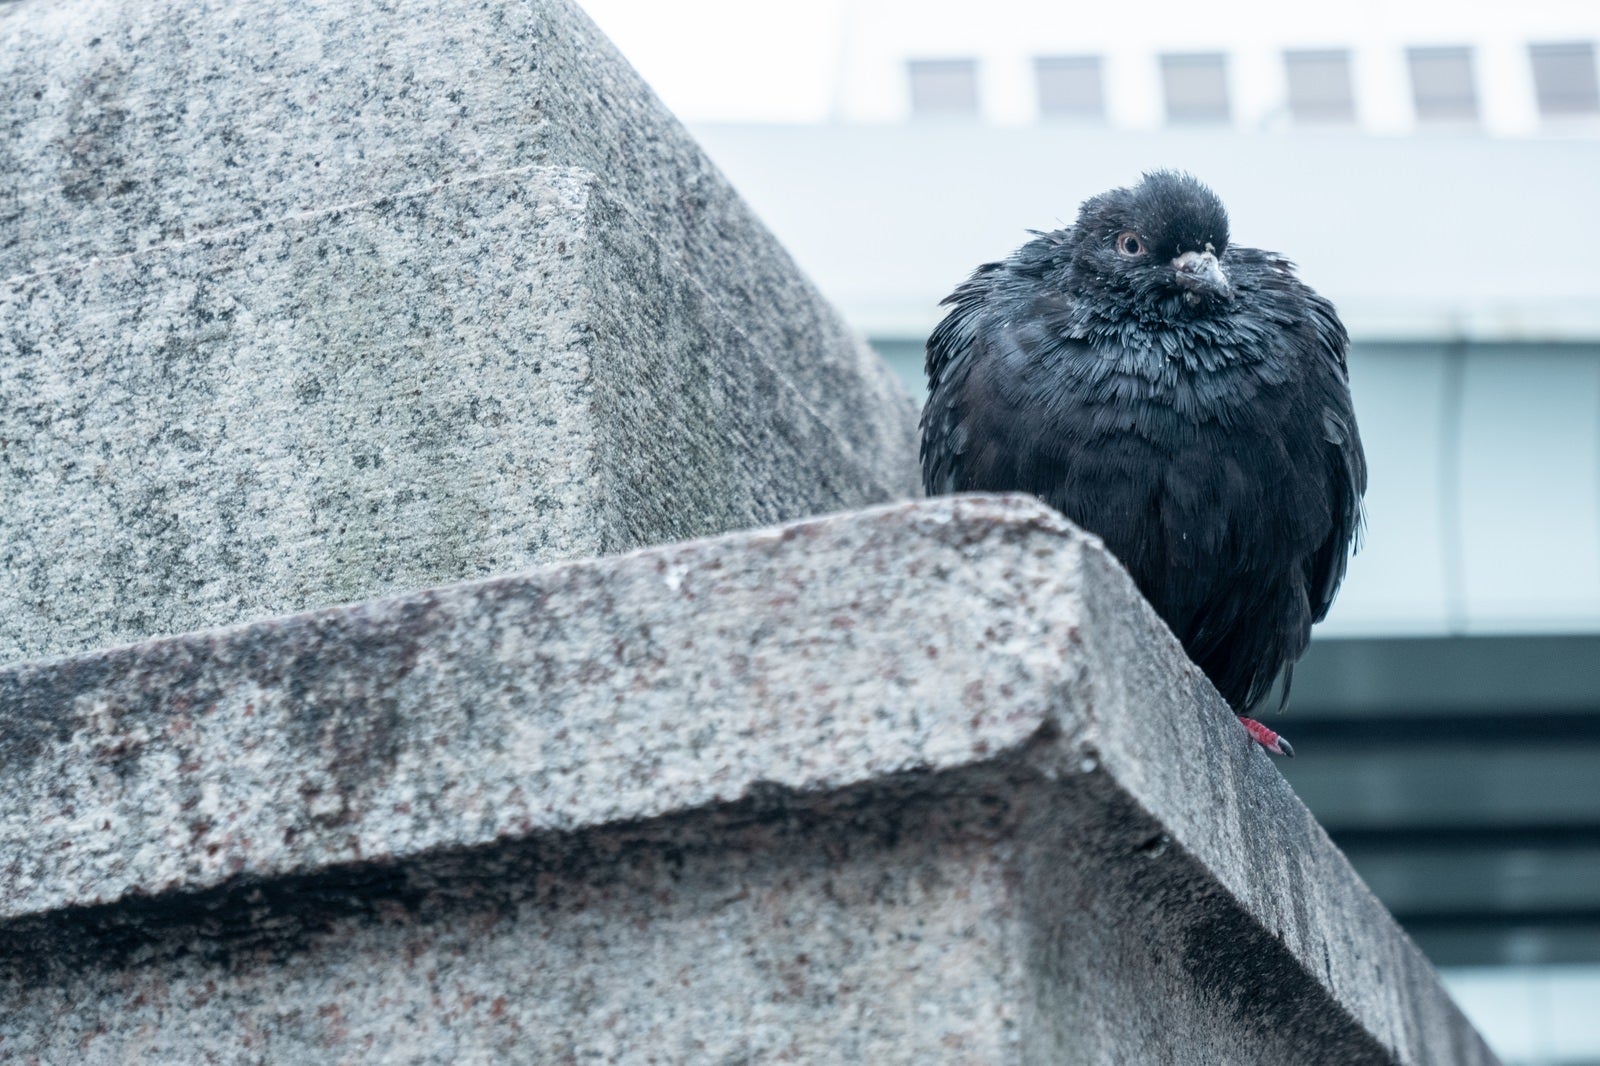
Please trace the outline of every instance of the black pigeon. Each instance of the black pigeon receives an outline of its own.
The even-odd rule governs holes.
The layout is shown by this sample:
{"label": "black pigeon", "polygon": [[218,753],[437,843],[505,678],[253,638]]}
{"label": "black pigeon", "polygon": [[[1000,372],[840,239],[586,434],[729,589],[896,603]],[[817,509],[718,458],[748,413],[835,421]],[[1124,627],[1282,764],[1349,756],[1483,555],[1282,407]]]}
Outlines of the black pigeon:
{"label": "black pigeon", "polygon": [[930,394],[923,413],[921,459],[929,495],[973,491],[1029,491],[1102,539],[1258,742],[1282,755],[1293,751],[1277,734],[1243,715],[1269,695],[1281,674],[1285,701],[1293,666],[1332,603],[1358,530],[1367,475],[1346,375],[1347,334],[1331,303],[1298,280],[1291,263],[1275,253],[1230,245],[1227,214],[1214,192],[1187,174],[1162,171],[1084,202],[1075,226],[1037,235],[1004,261],[982,265],[942,303],[952,306],[926,344]]}

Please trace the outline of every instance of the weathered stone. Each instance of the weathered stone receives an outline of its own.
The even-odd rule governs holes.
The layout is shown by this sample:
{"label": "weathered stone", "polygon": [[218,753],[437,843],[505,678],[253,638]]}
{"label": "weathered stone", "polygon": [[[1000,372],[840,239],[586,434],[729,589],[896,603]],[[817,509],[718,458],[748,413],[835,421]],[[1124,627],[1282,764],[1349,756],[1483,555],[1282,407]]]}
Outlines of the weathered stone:
{"label": "weathered stone", "polygon": [[778,1058],[823,1062],[1492,1063],[1492,1056],[1442,992],[1437,979],[1099,545],[1030,499],[945,499],[821,519],[0,671],[0,1046],[9,1056],[91,1061],[361,1058],[373,1061],[718,1061]]}
{"label": "weathered stone", "polygon": [[0,557],[0,661],[45,656],[776,521],[916,494],[914,407],[877,360],[847,329],[592,25],[564,1],[258,4],[28,2],[0,6],[0,277]]}

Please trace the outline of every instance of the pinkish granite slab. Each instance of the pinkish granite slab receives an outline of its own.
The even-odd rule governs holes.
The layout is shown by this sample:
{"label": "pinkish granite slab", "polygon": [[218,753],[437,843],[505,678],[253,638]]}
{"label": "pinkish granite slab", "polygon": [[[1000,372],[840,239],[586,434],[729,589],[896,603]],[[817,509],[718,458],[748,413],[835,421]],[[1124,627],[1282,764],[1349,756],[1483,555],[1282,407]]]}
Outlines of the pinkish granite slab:
{"label": "pinkish granite slab", "polygon": [[1494,1061],[1416,952],[1095,541],[1030,499],[950,498],[829,517],[0,671],[0,1050],[50,1059],[79,1048],[104,1061],[346,1057],[407,1061],[669,1061],[1483,1063]]}

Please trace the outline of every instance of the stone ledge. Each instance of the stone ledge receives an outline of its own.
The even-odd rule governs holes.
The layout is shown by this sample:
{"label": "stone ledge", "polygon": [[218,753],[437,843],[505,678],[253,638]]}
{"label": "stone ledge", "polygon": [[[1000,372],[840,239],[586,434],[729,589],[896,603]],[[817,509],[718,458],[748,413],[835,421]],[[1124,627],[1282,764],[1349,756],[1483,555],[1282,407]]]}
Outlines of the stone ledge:
{"label": "stone ledge", "polygon": [[[201,993],[218,1019],[298,1011],[261,1038],[280,1055],[317,1046],[409,1047],[426,1062],[490,1052],[533,1062],[564,1049],[627,1061],[695,1059],[713,1045],[728,1054],[868,1055],[871,1061],[1080,1061],[1492,1063],[1430,970],[1096,542],[1030,499],[973,497],[895,506],[0,671],[0,870],[9,1046],[49,1050],[62,1022],[53,988],[121,1054],[178,1024],[147,997]],[[440,1009],[439,967],[451,965],[471,1004]],[[433,1002],[433,1035],[409,1045],[405,1019]],[[338,1026],[318,1013],[329,1001],[343,1005]]]}
{"label": "stone ledge", "polygon": [[[739,798],[755,785],[818,792],[905,770],[950,768],[1018,749],[1053,720],[1069,657],[1079,538],[1039,506],[1014,501],[888,509],[665,548],[0,670],[6,810],[0,918],[216,885],[236,876],[280,876],[355,861],[379,861],[534,832],[629,821]],[[1018,537],[1048,555],[1049,565],[991,548]],[[1058,609],[1036,612],[1034,598],[1054,588]]]}

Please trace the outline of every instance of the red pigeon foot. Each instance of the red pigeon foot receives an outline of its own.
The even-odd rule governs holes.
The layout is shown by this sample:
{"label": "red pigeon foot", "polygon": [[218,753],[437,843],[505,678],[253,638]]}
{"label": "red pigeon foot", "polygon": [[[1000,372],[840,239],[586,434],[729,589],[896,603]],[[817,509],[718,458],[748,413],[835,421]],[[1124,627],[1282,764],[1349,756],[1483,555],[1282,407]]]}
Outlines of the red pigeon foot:
{"label": "red pigeon foot", "polygon": [[1239,721],[1253,740],[1270,752],[1291,758],[1295,757],[1293,747],[1288,741],[1266,726],[1251,718],[1239,716]]}

